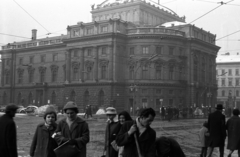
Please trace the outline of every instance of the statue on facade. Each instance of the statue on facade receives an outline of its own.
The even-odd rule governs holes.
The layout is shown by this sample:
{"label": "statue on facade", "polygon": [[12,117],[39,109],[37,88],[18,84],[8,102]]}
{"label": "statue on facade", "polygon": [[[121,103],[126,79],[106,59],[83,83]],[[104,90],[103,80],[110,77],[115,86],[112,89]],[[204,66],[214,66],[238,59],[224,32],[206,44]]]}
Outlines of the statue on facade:
{"label": "statue on facade", "polygon": [[94,10],[95,4],[92,4],[91,6],[92,10]]}

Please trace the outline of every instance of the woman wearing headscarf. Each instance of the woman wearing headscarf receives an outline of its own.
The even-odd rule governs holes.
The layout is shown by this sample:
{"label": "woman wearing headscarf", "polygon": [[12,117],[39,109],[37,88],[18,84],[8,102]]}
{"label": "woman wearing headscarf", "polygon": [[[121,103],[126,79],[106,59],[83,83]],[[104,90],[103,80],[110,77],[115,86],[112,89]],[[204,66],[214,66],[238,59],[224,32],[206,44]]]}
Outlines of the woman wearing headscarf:
{"label": "woman wearing headscarf", "polygon": [[49,106],[46,110],[43,117],[44,117],[44,122],[39,124],[36,129],[31,146],[30,151],[30,156],[33,157],[55,157],[54,149],[57,147],[57,144],[55,140],[51,137],[56,129],[57,128],[57,124],[55,123],[57,119],[57,115],[53,106]]}

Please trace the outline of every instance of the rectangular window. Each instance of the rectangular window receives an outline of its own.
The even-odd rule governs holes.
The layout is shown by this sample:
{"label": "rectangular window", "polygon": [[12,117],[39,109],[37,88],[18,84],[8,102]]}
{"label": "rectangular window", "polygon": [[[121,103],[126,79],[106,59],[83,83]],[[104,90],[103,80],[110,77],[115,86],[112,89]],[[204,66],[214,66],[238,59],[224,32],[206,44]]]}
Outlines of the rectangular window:
{"label": "rectangular window", "polygon": [[232,76],[232,69],[228,69],[228,75],[231,76]]}
{"label": "rectangular window", "polygon": [[129,50],[129,55],[134,55],[134,47],[131,47]]}
{"label": "rectangular window", "polygon": [[149,46],[143,46],[142,49],[142,54],[149,54]]}
{"label": "rectangular window", "polygon": [[148,106],[148,102],[146,98],[142,99],[142,106],[143,108],[147,108]]}
{"label": "rectangular window", "polygon": [[44,63],[46,58],[46,55],[41,55],[41,63]]}
{"label": "rectangular window", "polygon": [[89,35],[95,34],[92,32],[94,32],[93,29],[94,31],[93,27],[86,28],[87,32],[86,30],[88,36]]}
{"label": "rectangular window", "polygon": [[156,54],[162,54],[162,47],[158,46],[156,48]]}
{"label": "rectangular window", "polygon": [[222,69],[222,74],[220,75],[224,75],[225,73],[225,69]]}
{"label": "rectangular window", "polygon": [[23,58],[19,58],[19,65],[22,65],[23,63]]}
{"label": "rectangular window", "polygon": [[108,26],[106,25],[102,26],[101,27],[101,32],[108,32]]}
{"label": "rectangular window", "polygon": [[78,80],[78,68],[74,68],[73,71],[73,80],[76,80],[74,81]]}
{"label": "rectangular window", "polygon": [[20,85],[23,81],[23,73],[19,73],[18,76],[18,82]]}
{"label": "rectangular window", "polygon": [[173,77],[174,67],[169,67],[169,80],[173,80]]}
{"label": "rectangular window", "polygon": [[102,55],[107,55],[107,47],[102,47]]}
{"label": "rectangular window", "polygon": [[174,47],[169,47],[169,55],[174,55]]}
{"label": "rectangular window", "polygon": [[79,36],[79,30],[74,30],[73,32],[73,36]]}
{"label": "rectangular window", "polygon": [[183,52],[183,48],[179,48],[179,54],[180,56],[184,55]]}
{"label": "rectangular window", "polygon": [[34,74],[33,71],[30,71],[29,74],[29,83],[32,83],[33,82],[33,78]]}
{"label": "rectangular window", "polygon": [[107,79],[107,76],[106,78],[107,74],[107,67],[106,66],[102,66],[101,71],[101,79]]}
{"label": "rectangular window", "polygon": [[56,61],[57,61],[57,54],[53,54],[53,62]]}
{"label": "rectangular window", "polygon": [[40,81],[41,83],[45,82],[45,72],[41,72],[40,75]]}
{"label": "rectangular window", "polygon": [[229,79],[228,82],[228,86],[232,86],[232,79]]}
{"label": "rectangular window", "polygon": [[169,95],[173,95],[174,93],[174,91],[173,90],[169,90]]}
{"label": "rectangular window", "polygon": [[157,66],[156,69],[156,79],[161,79],[161,66]]}
{"label": "rectangular window", "polygon": [[222,93],[222,96],[225,96],[225,91],[223,89]]}
{"label": "rectangular window", "polygon": [[92,56],[92,49],[88,48],[90,49],[87,49],[87,56]]}
{"label": "rectangular window", "polygon": [[52,82],[56,82],[57,80],[57,70],[53,70],[52,73]]}
{"label": "rectangular window", "polygon": [[9,82],[10,78],[10,73],[6,73],[5,78],[5,83],[8,84],[9,84],[10,80]]}
{"label": "rectangular window", "polygon": [[133,66],[129,68],[129,77],[130,81],[132,79],[134,79],[134,67]]}
{"label": "rectangular window", "polygon": [[91,80],[92,78],[92,67],[87,67],[87,80]]}
{"label": "rectangular window", "polygon": [[148,69],[147,65],[146,65],[142,67],[142,79],[147,79],[148,77]]}
{"label": "rectangular window", "polygon": [[221,85],[224,86],[225,86],[225,79],[222,79],[221,81]]}
{"label": "rectangular window", "polygon": [[236,81],[235,86],[239,86],[239,78],[236,78]]}
{"label": "rectangular window", "polygon": [[74,50],[73,55],[74,57],[78,57],[78,50]]}
{"label": "rectangular window", "polygon": [[235,69],[235,75],[238,76],[239,76],[239,69]]}
{"label": "rectangular window", "polygon": [[29,63],[32,64],[34,63],[34,56],[30,56],[29,59]]}

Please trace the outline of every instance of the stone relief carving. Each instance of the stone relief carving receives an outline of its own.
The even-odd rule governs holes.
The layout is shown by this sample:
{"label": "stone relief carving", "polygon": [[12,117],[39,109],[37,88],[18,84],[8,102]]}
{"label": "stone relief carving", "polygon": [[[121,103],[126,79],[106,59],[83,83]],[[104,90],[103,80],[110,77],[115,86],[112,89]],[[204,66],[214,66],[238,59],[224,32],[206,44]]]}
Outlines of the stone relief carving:
{"label": "stone relief carving", "polygon": [[87,60],[86,62],[85,60],[85,66],[88,67],[93,67],[94,63],[95,62],[91,61]]}

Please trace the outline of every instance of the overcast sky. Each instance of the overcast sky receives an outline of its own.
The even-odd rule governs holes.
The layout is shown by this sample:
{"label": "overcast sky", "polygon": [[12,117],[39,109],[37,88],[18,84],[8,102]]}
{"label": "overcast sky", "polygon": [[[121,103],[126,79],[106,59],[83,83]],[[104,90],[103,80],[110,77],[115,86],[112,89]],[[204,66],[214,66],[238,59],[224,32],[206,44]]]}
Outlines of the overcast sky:
{"label": "overcast sky", "polygon": [[[38,38],[45,38],[47,33],[54,33],[50,36],[57,36],[62,34],[66,34],[66,29],[68,25],[74,25],[81,21],[85,23],[91,21],[91,4],[100,4],[105,0],[1,0],[0,11],[0,45],[15,42],[29,40],[27,38],[31,38],[31,29],[37,29]],[[215,43],[221,47],[219,54],[222,54],[228,52],[235,54],[240,51],[240,0],[222,0],[224,2],[232,1],[225,5],[218,7],[221,0],[159,0],[161,4],[169,8],[175,12],[180,16],[186,16],[186,22],[190,23],[195,20],[192,24],[196,25],[198,27],[217,35],[217,39],[232,33],[237,32],[235,34],[219,40]],[[4,35],[2,34],[9,34],[24,37],[26,38],[21,38]],[[202,17],[201,16],[210,11],[211,9],[213,11]],[[26,14],[25,9],[30,15]],[[35,18],[40,24],[36,23]],[[154,0],[152,1],[158,2],[158,0]],[[196,20],[196,19],[201,17],[200,19]],[[219,7],[214,10],[213,9]]]}

